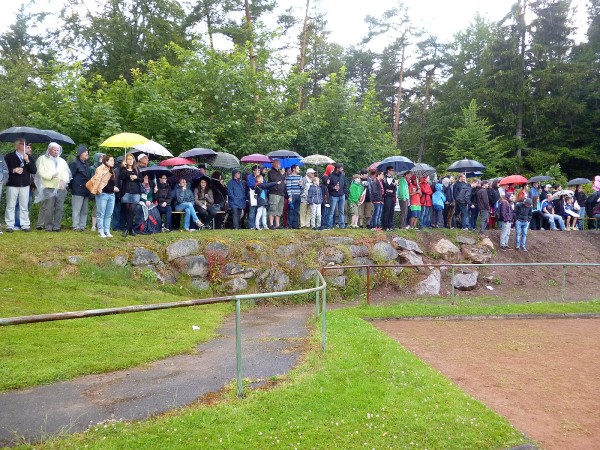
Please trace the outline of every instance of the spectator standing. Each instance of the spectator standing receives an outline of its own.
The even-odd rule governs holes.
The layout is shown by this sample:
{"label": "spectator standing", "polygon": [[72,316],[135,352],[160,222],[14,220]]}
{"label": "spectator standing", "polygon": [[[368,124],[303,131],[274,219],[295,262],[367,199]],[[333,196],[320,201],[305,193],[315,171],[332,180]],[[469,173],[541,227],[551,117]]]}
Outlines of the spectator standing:
{"label": "spectator standing", "polygon": [[516,249],[527,252],[526,243],[527,233],[532,216],[532,200],[529,198],[525,198],[525,200],[516,204],[515,209],[515,220],[516,242]]}
{"label": "spectator standing", "polygon": [[285,187],[285,177],[280,170],[280,160],[274,159],[271,168],[268,173],[268,179],[270,183],[275,183],[268,189],[269,207],[269,227],[272,229],[276,229],[281,228],[281,218],[283,214]]}
{"label": "spectator standing", "polygon": [[423,228],[427,228],[431,227],[432,203],[432,197],[433,191],[429,182],[429,177],[421,177],[419,183],[421,191],[421,212],[420,223]]}
{"label": "spectator standing", "polygon": [[381,222],[384,200],[383,202],[384,194],[383,181],[384,175],[382,171],[377,171],[375,176],[371,183],[371,198],[373,203],[374,209],[370,225],[372,231],[382,231]]}
{"label": "spectator standing", "polygon": [[508,199],[503,195],[501,195],[500,202],[497,215],[500,223],[501,223],[500,242],[500,248],[503,250],[509,250],[509,242],[510,232],[512,224],[514,217],[514,195],[511,195]]}
{"label": "spectator standing", "polygon": [[490,209],[490,228],[493,229],[496,227],[496,223],[502,221],[499,219],[498,208],[499,208],[500,194],[498,183],[498,179],[494,179],[491,184],[488,188],[488,193]]}
{"label": "spectator standing", "polygon": [[418,222],[420,215],[421,207],[421,203],[420,199],[421,193],[420,188],[418,184],[416,176],[412,174],[409,185],[410,207],[410,228],[418,229]]}
{"label": "spectator standing", "polygon": [[323,192],[322,215],[322,229],[329,229],[333,227],[333,223],[329,224],[329,218],[330,200],[329,193],[330,175],[335,169],[334,165],[331,164],[326,166],[326,169],[322,177],[321,188]]}
{"label": "spectator standing", "polygon": [[[463,204],[464,199],[463,198],[459,204],[458,198],[461,191],[467,187],[471,186],[466,182],[466,178],[465,174],[459,174],[458,181],[454,184],[453,189],[453,196],[455,203],[454,221],[456,228],[461,228],[461,223],[463,228],[465,228],[463,224],[468,223],[468,216],[469,206],[468,208],[469,199]],[[463,213],[468,214],[466,219],[463,217]],[[466,210],[460,208],[466,204]],[[469,192],[470,197],[471,192]]]}
{"label": "spectator standing", "polygon": [[248,176],[247,180],[248,196],[248,203],[249,207],[248,214],[248,229],[255,229],[256,213],[258,208],[257,199],[257,194],[255,191],[256,179],[260,173],[260,166],[255,164],[252,168],[252,173]]}
{"label": "spectator standing", "polygon": [[243,211],[246,205],[246,197],[245,188],[241,180],[241,171],[235,168],[232,172],[232,179],[227,183],[228,200],[229,206],[232,211],[233,227],[235,229],[240,229],[240,223]]}
{"label": "spectator standing", "polygon": [[349,210],[349,214],[351,217],[351,228],[359,228],[358,224],[359,216],[359,205],[364,189],[361,181],[360,174],[353,175],[353,180],[350,186],[348,200]]}
{"label": "spectator standing", "polygon": [[307,228],[311,227],[311,208],[307,201],[308,194],[308,190],[313,186],[313,180],[315,177],[315,170],[309,167],[306,171],[306,175],[302,179],[302,191],[300,199],[299,222],[300,228]]}
{"label": "spectator standing", "polygon": [[399,227],[404,228],[408,226],[407,222],[409,207],[409,192],[408,183],[411,177],[411,172],[409,171],[399,178],[398,182],[398,186],[397,193],[399,206],[400,210]]}
{"label": "spectator standing", "polygon": [[[459,181],[458,186],[459,184],[459,190],[454,189],[455,195],[455,200],[459,213],[458,217],[460,217],[463,230],[469,230],[469,208],[471,200],[473,189],[476,185],[476,181],[473,181],[469,184],[465,182]],[[464,175],[460,174],[459,180],[465,180]],[[457,228],[459,225],[457,222]]]}
{"label": "spectator standing", "polygon": [[394,226],[393,220],[396,201],[397,187],[397,182],[394,176],[394,170],[392,166],[386,166],[385,175],[382,181],[384,190],[383,201],[382,223],[381,225],[384,230],[392,230]]}
{"label": "spectator standing", "polygon": [[[3,184],[4,185],[8,180],[9,172],[6,163],[2,154],[0,154],[0,201],[2,197]],[[0,234],[2,234],[2,230],[0,226]]]}
{"label": "spectator standing", "polygon": [[329,178],[330,182],[328,187],[330,199],[330,205],[328,222],[333,228],[336,209],[338,213],[338,225],[340,229],[346,228],[345,221],[345,204],[348,188],[346,184],[346,180],[344,174],[344,165],[338,163],[334,165],[335,169],[331,174]]}
{"label": "spectator standing", "polygon": [[36,163],[37,170],[36,177],[37,192],[36,197],[36,202],[42,202],[41,217],[38,223],[44,227],[46,231],[60,231],[64,210],[64,205],[67,193],[67,188],[71,180],[71,172],[67,163],[64,159],[60,157],[63,148],[55,142],[51,142],[48,146],[46,153],[39,158]]}
{"label": "spectator standing", "polygon": [[29,199],[31,180],[31,175],[36,174],[37,170],[34,158],[25,151],[25,140],[19,139],[14,142],[15,151],[7,154],[5,158],[8,174],[5,217],[6,227],[6,232],[12,232],[15,228],[15,208],[18,200],[20,206],[19,211],[20,226],[23,231],[30,232],[29,205]]}
{"label": "spectator standing", "polygon": [[489,220],[490,212],[489,194],[488,193],[489,182],[485,179],[482,183],[481,189],[477,192],[476,196],[477,206],[479,210],[480,220],[480,229],[479,233],[483,235],[487,228]]}
{"label": "spectator standing", "polygon": [[125,237],[130,233],[133,237],[137,234],[134,229],[133,225],[135,213],[135,209],[141,199],[142,190],[141,185],[142,180],[133,154],[127,154],[125,160],[124,165],[120,168],[119,175],[119,190],[121,197],[122,222],[124,222],[124,229],[121,236]]}
{"label": "spectator standing", "polygon": [[72,203],[72,230],[82,232],[86,226],[88,213],[90,192],[85,186],[91,177],[89,162],[89,152],[85,145],[80,145],[77,149],[77,156],[71,163],[69,167],[72,175],[71,183]]}
{"label": "spectator standing", "polygon": [[[581,185],[576,185],[574,194],[574,198],[576,202],[576,205],[574,201],[573,210],[579,213],[579,220],[577,223],[578,229],[583,231],[584,227],[585,215],[586,214],[585,205],[587,199],[587,195],[583,191]],[[579,210],[576,209],[579,207]]]}
{"label": "spectator standing", "polygon": [[364,189],[364,201],[361,203],[359,203],[359,226],[364,227],[368,227],[373,211],[373,205],[371,200],[370,189],[370,179],[369,174],[367,170],[364,169],[360,171],[361,183]]}
{"label": "spectator standing", "polygon": [[299,172],[299,167],[296,163],[291,166],[291,172],[285,179],[285,186],[288,198],[288,204],[289,208],[288,213],[288,228],[297,229],[300,227],[300,211],[301,197],[303,190],[303,179]]}
{"label": "spectator standing", "polygon": [[110,232],[112,215],[115,204],[115,193],[119,192],[115,175],[114,170],[115,161],[112,155],[104,154],[100,158],[101,164],[96,168],[94,176],[92,176],[92,187],[89,191],[95,195],[97,212],[97,227],[100,238],[111,238],[112,234]]}
{"label": "spectator standing", "polygon": [[449,176],[451,177],[446,177],[442,180],[442,184],[444,188],[444,195],[446,199],[445,201],[443,214],[444,216],[444,223],[445,227],[450,229],[454,227],[454,213],[455,209],[454,190],[454,184],[455,180],[453,176]]}
{"label": "spectator standing", "polygon": [[311,215],[310,225],[313,230],[317,230],[321,229],[321,206],[323,202],[323,191],[320,185],[320,179],[316,176],[312,178],[312,183],[308,190],[307,197],[307,203],[310,207]]}
{"label": "spectator standing", "polygon": [[[432,217],[431,224],[432,228],[444,228],[444,209],[446,202],[446,198],[444,192],[444,188],[442,183],[437,183],[435,186],[435,191],[432,196]],[[444,180],[449,181],[445,177]]]}

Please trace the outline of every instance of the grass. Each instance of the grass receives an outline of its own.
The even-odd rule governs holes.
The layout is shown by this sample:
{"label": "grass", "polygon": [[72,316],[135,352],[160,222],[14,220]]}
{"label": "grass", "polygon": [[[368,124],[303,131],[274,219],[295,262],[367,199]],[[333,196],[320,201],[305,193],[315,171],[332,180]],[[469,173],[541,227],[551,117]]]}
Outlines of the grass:
{"label": "grass", "polygon": [[232,384],[216,405],[190,407],[161,417],[134,423],[115,422],[100,425],[84,434],[46,442],[41,448],[81,448],[114,449],[156,448],[175,449],[195,448],[236,449],[259,448],[373,448],[500,449],[526,443],[527,439],[506,420],[463,392],[442,375],[365,321],[362,317],[381,317],[529,313],[600,312],[600,302],[586,303],[509,305],[429,305],[425,303],[372,308],[364,306],[328,312],[328,337],[326,354],[321,353],[316,330],[313,346],[304,363],[283,378],[270,391],[248,391],[244,399],[236,399]]}

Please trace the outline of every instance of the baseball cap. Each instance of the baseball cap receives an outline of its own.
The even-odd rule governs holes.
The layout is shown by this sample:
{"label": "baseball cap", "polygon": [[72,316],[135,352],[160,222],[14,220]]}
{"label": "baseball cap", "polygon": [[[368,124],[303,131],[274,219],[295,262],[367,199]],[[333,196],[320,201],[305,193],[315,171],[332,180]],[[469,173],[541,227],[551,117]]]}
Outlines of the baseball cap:
{"label": "baseball cap", "polygon": [[147,155],[143,153],[140,153],[137,158],[138,161],[142,161],[140,160],[143,159],[145,157],[147,157]]}
{"label": "baseball cap", "polygon": [[311,168],[308,168],[306,171],[307,175],[309,173],[315,173],[315,170]]}
{"label": "baseball cap", "polygon": [[544,187],[547,188],[552,188],[552,185],[550,184],[548,184]]}

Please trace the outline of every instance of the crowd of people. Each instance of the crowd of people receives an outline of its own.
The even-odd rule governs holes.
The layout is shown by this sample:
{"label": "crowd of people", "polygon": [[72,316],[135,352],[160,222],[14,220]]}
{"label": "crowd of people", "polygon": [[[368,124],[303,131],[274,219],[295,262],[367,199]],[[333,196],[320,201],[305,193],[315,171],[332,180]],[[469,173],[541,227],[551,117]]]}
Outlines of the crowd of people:
{"label": "crowd of people", "polygon": [[303,175],[296,164],[284,170],[276,158],[270,168],[254,165],[248,175],[235,168],[227,184],[221,172],[206,173],[206,165],[199,165],[198,177],[171,177],[162,172],[156,179],[147,172],[148,156],[144,154],[128,154],[123,158],[97,153],[92,160],[86,146],[77,147],[77,155],[69,164],[61,157],[62,147],[50,142],[45,153],[36,160],[25,140],[16,140],[14,151],[0,158],[0,197],[6,183],[5,223],[7,232],[30,231],[29,207],[31,200],[41,204],[35,228],[55,232],[61,231],[67,193],[71,192],[71,227],[75,232],[87,229],[90,204],[92,199],[91,229],[104,238],[112,238],[112,231],[120,231],[123,236],[169,231],[177,226],[186,231],[208,228],[246,228],[258,230],[286,228],[297,229],[368,228],[376,232],[397,228],[460,228],[484,233],[487,228],[500,228],[500,246],[507,250],[511,228],[515,229],[517,249],[526,251],[527,230],[581,230],[587,217],[589,228],[595,228],[600,216],[600,176],[595,176],[592,195],[587,196],[579,184],[571,195],[560,186],[531,184],[500,186],[497,180],[466,179],[466,174],[449,175],[440,179],[436,176],[418,176],[408,171],[397,175],[391,165],[383,171],[365,169],[347,178],[342,164],[328,165],[320,177],[313,168],[308,168]]}

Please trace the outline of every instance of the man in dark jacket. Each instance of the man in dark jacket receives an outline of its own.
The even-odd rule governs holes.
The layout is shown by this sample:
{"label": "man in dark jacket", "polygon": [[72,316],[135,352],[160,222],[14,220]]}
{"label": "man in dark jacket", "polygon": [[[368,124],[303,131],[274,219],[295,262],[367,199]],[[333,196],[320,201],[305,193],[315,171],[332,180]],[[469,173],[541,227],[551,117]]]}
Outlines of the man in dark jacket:
{"label": "man in dark jacket", "polygon": [[[462,226],[463,230],[469,230],[469,208],[472,194],[473,190],[476,185],[476,181],[474,180],[469,184],[465,182],[460,182],[460,188],[455,195],[455,201],[461,216],[462,216]],[[459,179],[464,179],[464,175],[461,175]]]}
{"label": "man in dark jacket", "polygon": [[88,213],[88,207],[90,192],[85,186],[90,178],[90,170],[88,162],[89,156],[89,152],[85,145],[80,145],[77,149],[77,157],[71,162],[70,167],[72,178],[70,185],[72,194],[72,227],[74,231],[83,231],[86,225]]}
{"label": "man in dark jacket", "polygon": [[31,181],[31,175],[36,174],[37,170],[34,158],[25,151],[25,139],[19,139],[14,143],[15,151],[10,153],[5,156],[5,161],[9,174],[7,186],[5,220],[8,233],[15,230],[15,210],[17,199],[19,203],[20,219],[20,226],[23,231],[30,232],[30,223],[28,206]]}
{"label": "man in dark jacket", "polygon": [[[462,211],[457,203],[457,199],[459,194],[463,188],[469,186],[466,182],[466,178],[465,174],[459,174],[457,182],[453,184],[453,198],[455,203],[454,220],[456,229],[461,227],[461,221],[465,219],[461,217]],[[467,209],[467,217],[468,215],[468,207]]]}
{"label": "man in dark jacket", "polygon": [[232,211],[233,226],[235,230],[240,228],[240,221],[242,213],[246,205],[246,190],[244,185],[241,180],[241,172],[235,168],[232,172],[232,179],[227,183],[228,201],[229,206]]}
{"label": "man in dark jacket", "polygon": [[272,162],[272,167],[268,173],[268,179],[269,183],[277,183],[268,188],[269,202],[268,210],[269,214],[269,228],[274,229],[281,227],[280,222],[283,215],[285,190],[285,177],[280,170],[280,161],[276,159]]}
{"label": "man in dark jacket", "polygon": [[396,203],[397,182],[394,176],[394,170],[392,166],[388,166],[386,169],[385,175],[382,182],[384,190],[383,200],[384,202],[383,207],[381,227],[385,230],[392,230],[393,228],[394,211]]}
{"label": "man in dark jacket", "polygon": [[527,197],[524,201],[516,204],[514,213],[515,219],[516,241],[516,250],[527,251],[526,244],[527,233],[532,215],[532,200]]}
{"label": "man in dark jacket", "polygon": [[487,227],[489,221],[490,211],[489,193],[488,192],[489,183],[486,179],[482,183],[481,189],[477,190],[476,197],[477,207],[479,211],[480,221],[480,234],[483,234]]}
{"label": "man in dark jacket", "polygon": [[167,175],[162,174],[158,180],[157,189],[155,195],[155,200],[157,203],[157,207],[160,214],[165,214],[166,218],[166,224],[165,231],[171,231],[172,227],[172,189],[168,183],[168,179]]}
{"label": "man in dark jacket", "polygon": [[338,225],[340,229],[346,228],[344,214],[345,203],[348,190],[344,174],[344,169],[343,165],[338,163],[339,164],[335,164],[335,170],[330,175],[330,181],[328,186],[330,197],[330,205],[328,223],[333,228],[336,208],[338,212]]}

